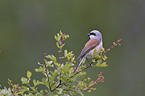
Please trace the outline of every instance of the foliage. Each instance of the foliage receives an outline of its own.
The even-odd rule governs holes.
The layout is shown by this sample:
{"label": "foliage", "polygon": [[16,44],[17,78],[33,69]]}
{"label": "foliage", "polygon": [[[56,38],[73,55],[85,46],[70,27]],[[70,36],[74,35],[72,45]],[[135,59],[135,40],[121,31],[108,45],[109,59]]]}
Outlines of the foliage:
{"label": "foliage", "polygon": [[[92,67],[107,67],[107,65],[105,61],[107,58],[105,54],[105,53],[118,44],[121,45],[118,43],[122,40],[121,39],[112,45],[112,47],[111,47],[105,51],[103,50],[105,49],[100,49],[100,54],[95,56],[94,55],[95,53],[96,55],[96,50],[94,50],[92,62],[89,64],[85,64],[85,59],[79,68],[77,72],[74,73],[74,71],[75,57],[72,51],[69,52],[66,50],[63,51],[62,47],[63,48],[65,44],[64,41],[65,40],[70,36],[68,35],[66,35],[60,31],[54,38],[57,40],[56,45],[59,49],[58,53],[60,54],[59,58],[57,58],[53,55],[49,55],[45,54],[45,56],[44,63],[39,63],[38,61],[39,68],[36,68],[35,71],[38,72],[42,73],[43,77],[41,80],[36,80],[31,78],[32,74],[30,71],[27,71],[27,73],[26,77],[22,77],[21,79],[22,83],[21,85],[17,84],[13,84],[11,80],[8,80],[9,85],[10,87],[8,88],[0,89],[0,96],[4,96],[2,95],[9,96],[17,96],[21,95],[28,96],[34,96],[32,95],[39,96],[47,95],[50,96],[62,96],[60,95],[68,96],[72,96],[78,94],[84,96],[83,92],[85,91],[90,92],[93,90],[95,90],[94,86],[100,82],[104,82],[104,77],[102,76],[102,72],[95,77],[98,78],[94,81],[92,81],[90,77],[86,76],[85,68],[86,69]],[[46,87],[42,89],[40,88],[38,88],[42,85]],[[93,63],[97,63],[95,64],[93,66]]]}

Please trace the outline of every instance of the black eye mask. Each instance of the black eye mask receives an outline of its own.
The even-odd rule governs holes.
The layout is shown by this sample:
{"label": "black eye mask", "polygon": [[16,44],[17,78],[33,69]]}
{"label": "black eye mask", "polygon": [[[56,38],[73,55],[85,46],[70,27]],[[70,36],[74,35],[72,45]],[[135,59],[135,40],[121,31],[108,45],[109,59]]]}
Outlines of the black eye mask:
{"label": "black eye mask", "polygon": [[90,33],[90,35],[92,35],[96,36],[96,34],[94,33]]}

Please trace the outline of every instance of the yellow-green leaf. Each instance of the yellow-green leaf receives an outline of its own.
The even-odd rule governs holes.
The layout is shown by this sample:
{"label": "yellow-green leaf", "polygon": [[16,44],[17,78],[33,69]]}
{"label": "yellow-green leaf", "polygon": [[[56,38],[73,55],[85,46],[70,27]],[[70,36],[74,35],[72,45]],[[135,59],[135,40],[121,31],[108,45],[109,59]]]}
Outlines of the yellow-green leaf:
{"label": "yellow-green leaf", "polygon": [[74,62],[75,59],[75,55],[71,60],[71,62]]}
{"label": "yellow-green leaf", "polygon": [[55,35],[54,37],[56,40],[57,41],[58,41],[58,37]]}
{"label": "yellow-green leaf", "polygon": [[94,49],[92,57],[94,57],[95,53],[96,55],[97,53],[96,49]]}
{"label": "yellow-green leaf", "polygon": [[56,42],[56,46],[59,48],[60,48],[59,44],[60,43]]}
{"label": "yellow-green leaf", "polygon": [[61,49],[65,44],[65,43],[59,47]]}
{"label": "yellow-green leaf", "polygon": [[32,75],[33,74],[29,71],[27,71],[27,76],[29,80],[30,78]]}
{"label": "yellow-green leaf", "polygon": [[22,84],[29,84],[28,80],[26,79],[28,78],[23,77],[21,78]]}
{"label": "yellow-green leaf", "polygon": [[69,35],[65,35],[65,39],[69,38]]}
{"label": "yellow-green leaf", "polygon": [[67,55],[67,50],[64,50],[64,57],[68,56]]}
{"label": "yellow-green leaf", "polygon": [[31,89],[34,91],[32,92],[37,92],[36,88],[35,87],[31,87]]}

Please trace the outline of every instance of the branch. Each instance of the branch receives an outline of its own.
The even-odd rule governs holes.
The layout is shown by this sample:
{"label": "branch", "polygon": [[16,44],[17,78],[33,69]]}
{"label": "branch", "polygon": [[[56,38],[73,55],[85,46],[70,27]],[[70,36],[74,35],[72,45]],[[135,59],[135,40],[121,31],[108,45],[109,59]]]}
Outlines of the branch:
{"label": "branch", "polygon": [[101,73],[97,75],[99,76],[95,82],[92,81],[93,84],[92,85],[87,87],[85,90],[86,91],[98,84],[100,82],[104,82],[104,77],[102,75],[103,72],[99,72]]}
{"label": "branch", "polygon": [[118,45],[121,46],[120,41],[121,43],[122,39],[121,37],[117,42],[113,42],[113,45],[108,48],[101,56],[105,54],[109,51],[114,47]]}

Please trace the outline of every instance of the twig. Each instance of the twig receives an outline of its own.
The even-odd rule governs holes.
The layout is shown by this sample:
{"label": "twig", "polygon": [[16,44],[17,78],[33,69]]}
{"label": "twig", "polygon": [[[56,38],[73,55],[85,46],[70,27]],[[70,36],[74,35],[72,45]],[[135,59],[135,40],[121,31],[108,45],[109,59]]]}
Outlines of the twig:
{"label": "twig", "polygon": [[86,91],[98,84],[100,82],[104,82],[104,77],[102,75],[103,72],[99,72],[101,73],[97,75],[99,76],[95,82],[93,82],[93,84],[86,89],[84,90]]}
{"label": "twig", "polygon": [[61,84],[60,82],[59,85],[56,86],[52,91],[56,90]]}
{"label": "twig", "polygon": [[118,43],[122,41],[122,38],[120,38],[117,42],[113,42],[113,45],[108,48],[102,55],[103,55],[112,49],[113,47],[118,45],[121,46],[121,45],[122,44]]}
{"label": "twig", "polygon": [[[62,48],[60,48],[60,64],[62,64]],[[59,42],[62,47],[63,44],[62,43],[64,40],[61,41],[61,39]],[[62,74],[60,71],[60,79]],[[61,80],[59,80],[61,86],[62,81],[61,83]]]}

